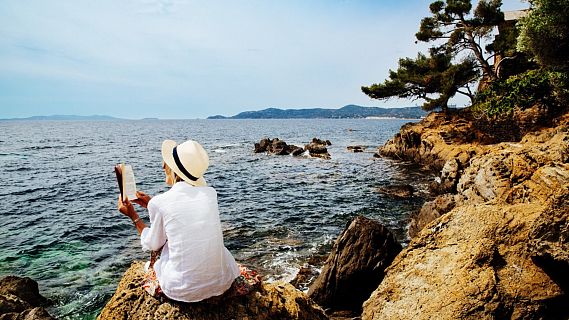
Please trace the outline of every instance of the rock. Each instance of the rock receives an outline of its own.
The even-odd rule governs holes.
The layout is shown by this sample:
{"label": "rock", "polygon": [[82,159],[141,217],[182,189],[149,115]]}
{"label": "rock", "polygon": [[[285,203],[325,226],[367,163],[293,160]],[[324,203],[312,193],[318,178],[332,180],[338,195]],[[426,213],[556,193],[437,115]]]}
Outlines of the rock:
{"label": "rock", "polygon": [[311,265],[305,264],[299,270],[297,274],[294,279],[290,281],[291,285],[300,290],[308,288],[311,283],[317,278],[319,274],[315,268]]}
{"label": "rock", "polygon": [[304,149],[308,151],[310,155],[310,156],[317,157],[324,159],[329,159],[331,158],[329,152],[328,154],[327,146],[331,145],[331,142],[328,140],[324,141],[316,138],[313,138],[311,142],[308,144],[306,144]]}
{"label": "rock", "polygon": [[569,210],[569,186],[565,185],[556,192],[552,198],[547,208],[535,221],[531,228],[529,239],[530,243],[532,260],[546,272],[561,288],[567,294],[569,294]]}
{"label": "rock", "polygon": [[385,186],[377,188],[377,191],[383,194],[384,194],[397,198],[408,198],[412,197],[414,192],[414,188],[410,185],[392,185],[388,186]]}
{"label": "rock", "polygon": [[409,229],[408,233],[410,238],[414,238],[423,228],[427,224],[443,215],[450,211],[454,208],[456,204],[455,195],[449,194],[445,194],[437,197],[432,201],[425,203],[420,210],[417,215],[413,216],[410,221],[409,225]]}
{"label": "rock", "polygon": [[0,315],[0,320],[54,320],[44,308],[40,307],[33,308],[27,309],[20,313],[8,313]]}
{"label": "rock", "polygon": [[363,302],[383,279],[385,269],[401,250],[401,246],[395,239],[394,235],[386,228],[377,222],[359,215],[350,222],[346,228],[337,239],[328,258],[323,266],[321,274],[309,290],[309,296],[316,302],[333,310],[350,310],[359,311]]}
{"label": "rock", "polygon": [[365,147],[360,145],[355,145],[357,146],[349,146],[348,145],[347,150],[352,152],[355,153],[359,153],[364,152],[365,148],[366,149]]}
{"label": "rock", "polygon": [[294,148],[292,149],[291,154],[294,156],[298,156],[302,155],[305,151],[303,148],[294,146],[290,146]]}
{"label": "rock", "polygon": [[264,138],[259,143],[255,143],[255,148],[254,152],[257,153],[267,152],[267,153],[279,155],[288,155],[292,154],[294,156],[298,156],[304,154],[304,149],[293,145],[289,145],[284,141],[277,138],[272,139]]}
{"label": "rock", "polygon": [[0,314],[11,313],[19,313],[27,309],[31,308],[30,304],[16,296],[11,294],[2,294],[0,297]]}
{"label": "rock", "polygon": [[[433,112],[418,123],[406,123],[397,134],[378,150],[379,155],[396,159],[412,161],[435,171],[440,171],[448,160],[457,159],[463,168],[471,157],[482,152],[486,148],[483,144],[491,140],[486,133],[482,132],[476,128],[475,122],[467,117],[466,112],[449,114]],[[477,144],[467,143],[478,140]]]}
{"label": "rock", "polygon": [[39,293],[39,287],[37,282],[28,277],[6,276],[0,280],[0,295],[10,294],[14,295],[28,303],[33,306],[39,306],[48,303],[48,300]]}
{"label": "rock", "polygon": [[[383,155],[415,161],[433,169],[441,170],[440,182],[437,187],[440,191],[457,193],[442,195],[425,204],[417,216],[413,217],[408,230],[413,240],[396,258],[386,272],[385,278],[364,305],[362,319],[503,319],[569,319],[568,299],[569,285],[569,131],[569,113],[556,119],[556,128],[541,128],[524,136],[521,141],[492,144],[475,127],[466,123],[458,124],[451,114],[449,123],[437,115],[429,115],[423,122],[405,125],[399,134],[380,150]],[[474,132],[475,136],[455,132],[468,129]],[[465,143],[472,138],[478,144]]]}
{"label": "rock", "polygon": [[[567,255],[567,240],[554,228],[566,226],[569,189],[565,189],[563,193],[544,206],[540,202],[517,204],[491,203],[460,206],[428,224],[396,259],[388,269],[384,280],[364,304],[362,319],[528,319],[564,318],[569,317],[568,298],[560,281],[534,260],[539,252],[559,257],[559,264],[551,263],[554,273],[567,279],[567,268],[563,264]],[[535,242],[544,244],[543,249],[535,248]],[[553,212],[562,212],[556,217],[552,217]],[[544,217],[550,217],[548,222],[544,222]],[[534,242],[527,240],[533,238]]]}
{"label": "rock", "polygon": [[544,203],[560,188],[569,182],[569,134],[567,125],[562,125],[556,128],[545,129],[525,136],[519,144],[503,143],[491,147],[484,153],[474,157],[459,179],[456,191],[472,203],[482,203],[493,200],[515,203],[537,201]]}
{"label": "rock", "polygon": [[441,171],[440,178],[440,185],[438,189],[439,193],[456,192],[456,187],[460,177],[461,173],[461,165],[460,161],[455,158],[453,158],[446,161]]}
{"label": "rock", "polygon": [[317,138],[313,138],[311,142],[311,143],[315,144],[328,146],[332,145],[330,141],[331,140],[322,140]]}
{"label": "rock", "polygon": [[246,296],[236,297],[217,297],[203,302],[189,303],[183,303],[165,299],[161,301],[148,295],[141,287],[144,275],[142,262],[134,262],[124,275],[117,288],[116,292],[103,309],[97,319],[101,320],[128,319],[190,319],[195,320],[208,319],[326,319],[323,310],[312,302],[307,296],[288,283],[278,282],[269,284],[264,282],[261,287]]}
{"label": "rock", "polygon": [[6,276],[0,280],[0,320],[7,320],[15,319],[22,320],[51,320],[53,319],[42,306],[46,305],[49,301],[39,293],[38,283],[30,278],[13,276]]}
{"label": "rock", "polygon": [[272,143],[272,140],[267,138],[262,138],[259,143],[255,143],[255,148],[254,152],[257,153],[268,152],[269,148],[269,147]]}

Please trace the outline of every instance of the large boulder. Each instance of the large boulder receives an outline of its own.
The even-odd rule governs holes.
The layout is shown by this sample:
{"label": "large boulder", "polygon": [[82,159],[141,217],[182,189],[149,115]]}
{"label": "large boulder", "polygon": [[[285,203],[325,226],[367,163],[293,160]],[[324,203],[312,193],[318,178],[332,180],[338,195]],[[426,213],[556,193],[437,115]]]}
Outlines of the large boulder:
{"label": "large boulder", "polygon": [[569,299],[564,291],[567,281],[567,222],[569,189],[565,188],[544,206],[539,202],[515,204],[493,203],[460,206],[427,225],[398,257],[394,260],[381,284],[364,305],[362,319],[548,319],[553,318],[566,319],[569,315]]}
{"label": "large boulder", "polygon": [[323,267],[320,275],[309,290],[309,296],[320,305],[336,310],[349,310],[360,311],[362,304],[383,279],[385,270],[401,250],[401,246],[389,230],[376,221],[364,217],[358,216],[350,222],[337,239],[328,258]]}
{"label": "large boulder", "polygon": [[132,319],[144,319],[148,320],[157,319],[205,320],[218,319],[327,319],[321,308],[313,303],[306,295],[288,283],[278,282],[269,284],[264,283],[256,290],[245,296],[235,297],[219,297],[202,302],[190,303],[183,303],[166,299],[162,301],[151,296],[142,289],[141,284],[144,278],[143,262],[134,262],[124,275],[117,288],[116,292],[103,309],[97,319],[101,320]]}
{"label": "large boulder", "polygon": [[42,306],[45,306],[49,301],[39,293],[38,283],[30,278],[26,277],[6,276],[0,280],[0,320],[51,320],[53,319]]}

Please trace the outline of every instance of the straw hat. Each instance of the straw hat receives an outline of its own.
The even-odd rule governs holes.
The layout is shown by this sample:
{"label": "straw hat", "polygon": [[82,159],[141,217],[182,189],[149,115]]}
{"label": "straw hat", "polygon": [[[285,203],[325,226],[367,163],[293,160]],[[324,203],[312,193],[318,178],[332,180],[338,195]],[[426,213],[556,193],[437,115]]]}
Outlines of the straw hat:
{"label": "straw hat", "polygon": [[185,181],[195,186],[208,186],[203,176],[209,165],[209,159],[207,154],[203,147],[198,142],[191,140],[189,140],[179,145],[173,140],[165,140],[162,144],[161,152],[164,162],[179,176]]}

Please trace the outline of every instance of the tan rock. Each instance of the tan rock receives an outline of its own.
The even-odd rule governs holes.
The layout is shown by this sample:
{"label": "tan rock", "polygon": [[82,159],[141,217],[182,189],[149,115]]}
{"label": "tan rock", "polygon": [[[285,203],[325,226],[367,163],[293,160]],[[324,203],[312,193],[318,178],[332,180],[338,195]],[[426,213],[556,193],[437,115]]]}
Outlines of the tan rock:
{"label": "tan rock", "polygon": [[548,310],[552,310],[551,301],[563,296],[563,290],[546,272],[532,261],[532,245],[528,240],[534,226],[548,209],[538,203],[510,205],[491,204],[461,206],[427,225],[389,267],[385,278],[378,288],[364,304],[363,319],[452,319],[540,318],[547,315]]}
{"label": "tan rock", "polygon": [[445,194],[436,197],[433,201],[426,202],[417,214],[411,217],[409,224],[409,229],[408,233],[411,238],[414,238],[427,224],[453,209],[456,205],[456,196],[451,194]]}
{"label": "tan rock", "polygon": [[279,282],[269,284],[265,282],[260,289],[242,297],[218,298],[206,302],[188,303],[181,303],[166,299],[162,302],[146,293],[141,286],[144,275],[142,262],[134,262],[124,275],[117,288],[116,292],[103,309],[97,319],[101,320],[130,319],[182,319],[202,320],[211,319],[327,319],[323,310],[315,304],[303,293],[287,283]]}

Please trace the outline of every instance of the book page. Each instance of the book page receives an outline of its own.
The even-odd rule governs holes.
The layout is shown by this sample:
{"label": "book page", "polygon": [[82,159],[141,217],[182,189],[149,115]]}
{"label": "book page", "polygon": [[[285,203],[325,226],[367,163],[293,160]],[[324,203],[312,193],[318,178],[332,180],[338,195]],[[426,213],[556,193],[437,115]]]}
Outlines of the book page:
{"label": "book page", "polygon": [[136,192],[136,186],[134,174],[131,165],[124,165],[122,166],[123,188],[123,200],[125,196],[126,197],[130,200],[137,199]]}

